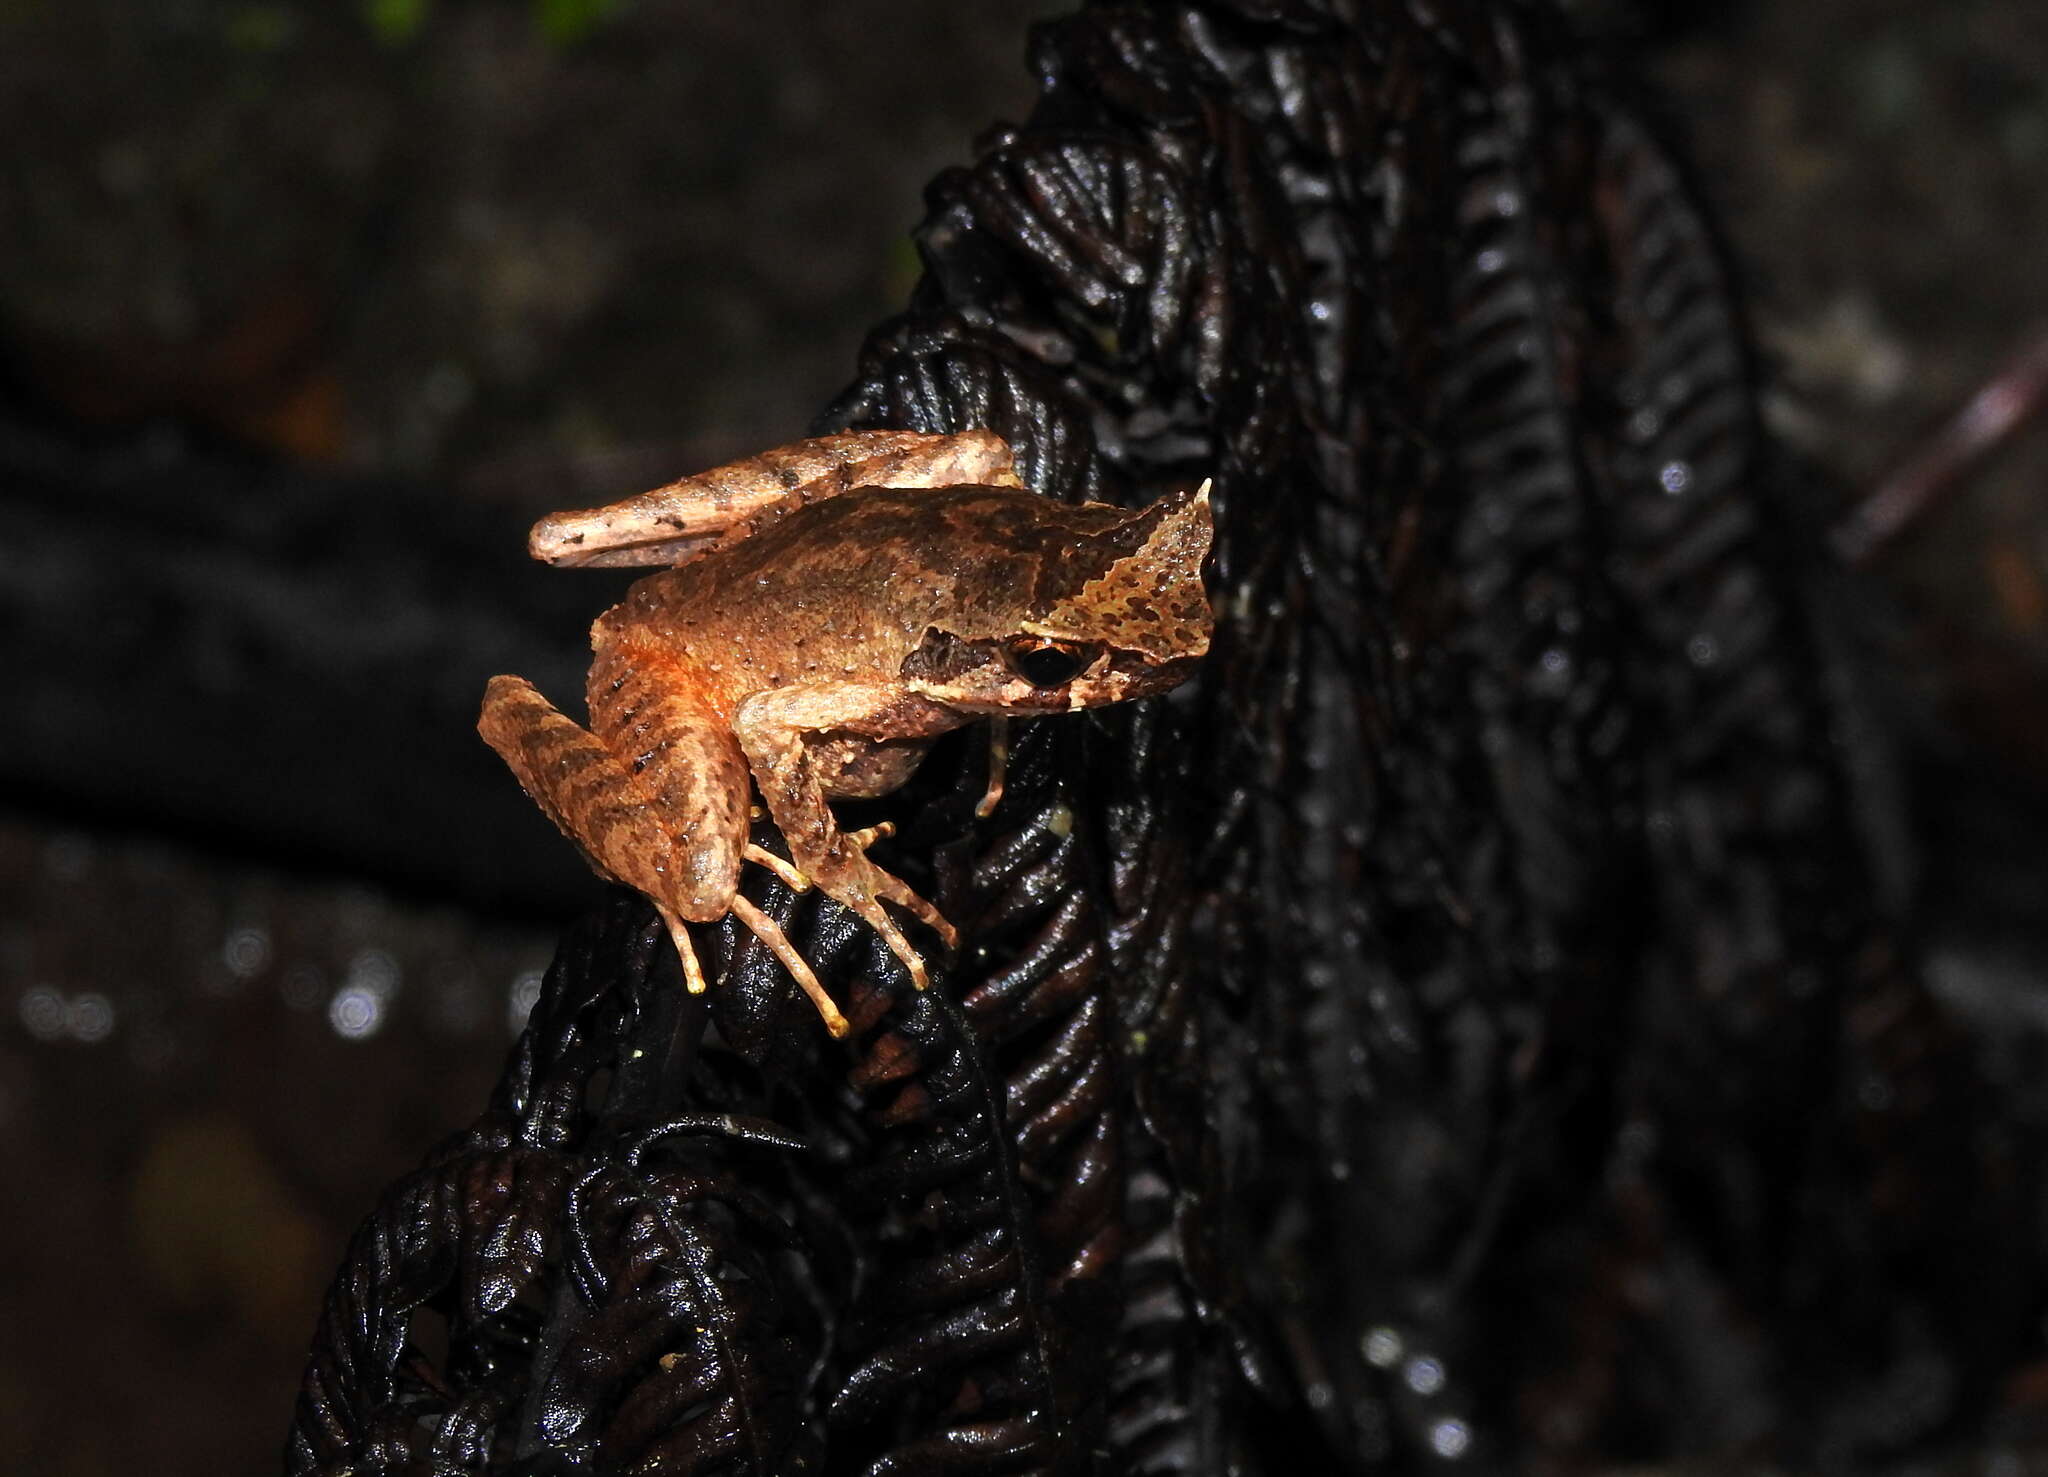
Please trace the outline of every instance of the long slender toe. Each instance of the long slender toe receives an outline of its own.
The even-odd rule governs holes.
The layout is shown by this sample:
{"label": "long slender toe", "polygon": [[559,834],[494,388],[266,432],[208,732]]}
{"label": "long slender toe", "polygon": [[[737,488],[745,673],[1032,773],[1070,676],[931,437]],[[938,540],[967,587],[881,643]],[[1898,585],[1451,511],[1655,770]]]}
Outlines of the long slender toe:
{"label": "long slender toe", "polygon": [[742,853],[743,858],[763,866],[780,878],[793,891],[800,893],[808,891],[812,884],[810,879],[790,862],[777,855],[749,841],[744,847]]}
{"label": "long slender toe", "polygon": [[882,939],[905,968],[916,988],[922,990],[928,987],[928,975],[922,956],[909,942],[876,901],[869,899],[862,902],[849,902]]}
{"label": "long slender toe", "polygon": [[958,932],[935,906],[893,875],[875,867],[870,885],[876,896],[904,908],[939,935],[949,949],[958,948]]}
{"label": "long slender toe", "polygon": [[688,992],[692,994],[703,994],[707,988],[707,983],[685,923],[678,917],[662,909],[662,915],[680,959]]}
{"label": "long slender toe", "polygon": [[770,949],[814,1005],[831,1035],[841,1039],[849,1033],[849,1025],[812,970],[776,922],[742,895],[735,895],[731,906],[733,914]]}

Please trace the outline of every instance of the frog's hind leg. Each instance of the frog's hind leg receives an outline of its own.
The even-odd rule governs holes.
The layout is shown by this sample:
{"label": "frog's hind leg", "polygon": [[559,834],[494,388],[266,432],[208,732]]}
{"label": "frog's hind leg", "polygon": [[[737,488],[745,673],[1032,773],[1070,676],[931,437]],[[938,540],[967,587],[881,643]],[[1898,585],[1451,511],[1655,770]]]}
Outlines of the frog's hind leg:
{"label": "frog's hind leg", "polygon": [[794,864],[749,841],[743,849],[743,859],[761,865],[782,880],[793,892],[802,893],[810,889],[812,883]]}
{"label": "frog's hind leg", "polygon": [[600,738],[564,715],[524,679],[502,675],[489,682],[478,727],[480,735],[501,755],[528,794],[603,876],[638,890],[653,900],[675,942],[689,990],[700,993],[707,984],[685,923],[713,921],[728,912],[737,881],[744,830],[744,788],[739,809],[739,827],[717,825],[716,806],[709,813],[669,810],[662,790]]}
{"label": "frog's hind leg", "polygon": [[849,1025],[807,962],[788,939],[777,923],[742,894],[736,894],[732,902],[732,914],[770,949],[811,1001],[831,1035],[841,1039],[848,1033]]}
{"label": "frog's hind leg", "polygon": [[532,557],[559,566],[642,566],[682,564],[706,550],[724,531],[786,503],[793,507],[861,487],[927,488],[969,485],[1020,487],[1008,445],[991,430],[979,429],[934,435],[897,430],[854,431],[805,440],[697,474],[605,507],[555,513],[535,524],[528,538]]}
{"label": "frog's hind leg", "polygon": [[631,661],[598,660],[591,683],[593,726],[607,748],[627,761],[638,783],[689,844],[685,871],[695,870],[693,901],[711,918],[730,912],[768,947],[808,997],[835,1038],[846,1033],[848,1025],[807,962],[773,919],[737,890],[741,862],[750,860],[773,872],[794,891],[807,891],[812,882],[799,867],[748,840],[750,779],[745,757],[730,728],[692,699],[688,672],[664,669],[662,661],[643,653]]}
{"label": "frog's hind leg", "polygon": [[865,486],[897,488],[939,488],[959,486],[1021,487],[1008,444],[992,430],[974,429],[953,433],[927,434],[890,431],[849,432],[804,445],[832,445],[835,454],[847,457],[845,471],[835,478],[839,490]]}

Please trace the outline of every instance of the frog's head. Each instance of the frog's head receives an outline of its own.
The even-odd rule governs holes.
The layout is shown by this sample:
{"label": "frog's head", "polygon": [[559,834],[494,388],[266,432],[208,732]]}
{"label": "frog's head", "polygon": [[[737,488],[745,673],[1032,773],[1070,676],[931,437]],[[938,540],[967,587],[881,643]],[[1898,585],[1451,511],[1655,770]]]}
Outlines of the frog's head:
{"label": "frog's head", "polygon": [[983,606],[954,630],[934,626],[904,664],[902,676],[914,692],[962,712],[1020,715],[1080,709],[1163,692],[1187,679],[1208,649],[1214,621],[1201,572],[1214,535],[1207,481],[1198,491],[1178,491],[1130,513],[1092,505],[1054,505],[1050,522],[1065,524],[1056,538],[1042,541],[1027,560],[1015,554],[1009,568],[1019,590],[999,607]]}

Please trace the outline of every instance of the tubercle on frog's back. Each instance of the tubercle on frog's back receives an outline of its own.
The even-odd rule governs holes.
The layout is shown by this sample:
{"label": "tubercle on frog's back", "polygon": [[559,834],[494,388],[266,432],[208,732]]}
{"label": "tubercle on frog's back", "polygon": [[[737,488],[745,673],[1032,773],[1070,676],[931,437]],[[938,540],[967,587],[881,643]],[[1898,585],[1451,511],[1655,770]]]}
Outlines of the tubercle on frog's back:
{"label": "tubercle on frog's back", "polygon": [[654,640],[628,626],[607,629],[601,618],[593,642],[594,654],[588,677],[588,695],[593,717],[602,709],[617,712],[659,706],[701,712],[707,720],[727,727],[745,691],[717,668],[725,664],[700,661],[687,648]]}
{"label": "tubercle on frog's back", "polygon": [[[629,879],[661,905],[693,989],[705,984],[684,924],[734,912],[796,977],[837,1035],[847,1028],[803,957],[736,889],[742,859],[777,869],[797,888],[810,882],[863,917],[922,988],[925,963],[881,902],[906,910],[954,946],[958,935],[933,906],[841,839],[827,801],[899,788],[932,738],[984,715],[1013,717],[1113,701],[1170,686],[1206,644],[1207,613],[1198,569],[1210,535],[1206,503],[1179,543],[1160,535],[1188,521],[1182,495],[1152,512],[1050,502],[1015,485],[1005,450],[984,431],[943,438],[859,437],[804,444],[676,484],[693,525],[667,527],[645,498],[566,518],[586,547],[555,562],[652,565],[685,532],[684,563],[646,575],[592,626],[591,732],[578,729],[524,684],[500,682],[479,725],[537,799],[605,874]],[[745,842],[749,772],[790,853],[786,862]],[[906,484],[852,481],[876,444],[905,469]],[[827,464],[829,489],[790,491],[785,473],[807,457]],[[1061,676],[1024,677],[1019,651],[1074,662]],[[716,505],[741,498],[762,511],[714,535]],[[782,762],[800,746],[810,764]]]}
{"label": "tubercle on frog's back", "polygon": [[623,679],[633,681],[650,700],[688,706],[728,724],[746,699],[760,692],[817,681],[854,678],[866,670],[855,656],[872,645],[872,633],[825,622],[808,632],[791,624],[781,602],[769,601],[757,628],[749,619],[720,619],[728,595],[702,581],[702,570],[660,572],[642,580],[592,626],[591,692]]}

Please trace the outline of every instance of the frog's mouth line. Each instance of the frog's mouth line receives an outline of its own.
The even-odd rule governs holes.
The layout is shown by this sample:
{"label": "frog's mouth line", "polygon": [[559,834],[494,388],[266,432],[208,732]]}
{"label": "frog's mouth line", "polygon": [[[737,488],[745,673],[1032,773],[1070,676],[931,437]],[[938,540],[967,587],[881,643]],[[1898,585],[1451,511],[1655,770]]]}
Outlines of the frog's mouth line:
{"label": "frog's mouth line", "polygon": [[1201,657],[1190,655],[1163,662],[1150,661],[1140,653],[1110,648],[1075,677],[1055,687],[1039,687],[1006,671],[999,682],[973,680],[976,674],[1003,663],[996,643],[957,643],[988,650],[954,656],[961,664],[936,673],[906,660],[902,676],[920,697],[966,713],[982,716],[1034,717],[1055,715],[1157,694],[1175,687],[1192,675]]}

